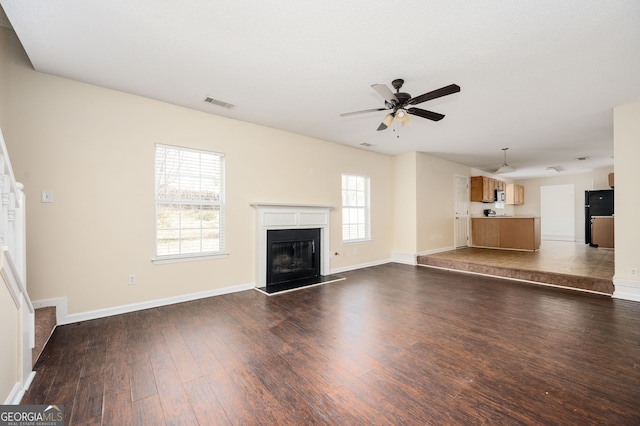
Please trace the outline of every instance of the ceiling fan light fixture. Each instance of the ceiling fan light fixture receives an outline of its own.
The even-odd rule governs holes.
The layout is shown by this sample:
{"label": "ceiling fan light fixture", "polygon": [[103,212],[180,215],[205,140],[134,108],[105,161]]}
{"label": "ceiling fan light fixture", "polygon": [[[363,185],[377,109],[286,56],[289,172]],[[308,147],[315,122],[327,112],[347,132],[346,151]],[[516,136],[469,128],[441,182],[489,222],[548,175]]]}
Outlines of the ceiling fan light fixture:
{"label": "ceiling fan light fixture", "polygon": [[384,99],[384,108],[375,108],[364,110],[349,112],[340,114],[340,117],[347,117],[358,114],[387,110],[393,110],[393,112],[385,117],[378,127],[378,131],[387,129],[392,123],[395,117],[404,126],[410,122],[408,115],[413,115],[433,121],[438,121],[443,119],[445,115],[418,108],[414,108],[413,106],[427,101],[460,92],[460,86],[453,84],[413,97],[408,93],[400,91],[404,83],[404,79],[394,79],[392,84],[397,93],[394,93],[386,84],[374,84],[370,86]]}
{"label": "ceiling fan light fixture", "polygon": [[390,113],[388,114],[387,114],[379,126],[377,130],[380,131],[380,130],[384,130],[389,127],[392,123],[394,118],[394,113]]}
{"label": "ceiling fan light fixture", "polygon": [[507,164],[506,155],[506,151],[510,148],[502,148],[502,149],[504,153],[504,162],[502,166],[494,173],[499,174],[503,174],[510,173],[515,171],[515,169]]}
{"label": "ceiling fan light fixture", "polygon": [[396,111],[396,113],[395,117],[403,126],[407,124],[410,120],[407,111],[401,108]]}

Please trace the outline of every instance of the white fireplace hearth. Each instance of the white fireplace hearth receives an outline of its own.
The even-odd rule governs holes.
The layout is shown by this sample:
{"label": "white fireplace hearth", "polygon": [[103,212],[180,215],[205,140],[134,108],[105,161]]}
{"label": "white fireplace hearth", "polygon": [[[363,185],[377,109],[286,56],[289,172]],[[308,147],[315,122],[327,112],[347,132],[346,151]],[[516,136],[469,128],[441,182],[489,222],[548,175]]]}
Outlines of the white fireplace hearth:
{"label": "white fireplace hearth", "polygon": [[320,272],[322,276],[329,275],[330,267],[330,212],[332,206],[296,204],[255,202],[250,204],[257,210],[257,236],[256,240],[257,250],[256,259],[257,263],[256,270],[256,288],[266,287],[267,275],[267,231],[272,230],[297,229],[320,229]]}

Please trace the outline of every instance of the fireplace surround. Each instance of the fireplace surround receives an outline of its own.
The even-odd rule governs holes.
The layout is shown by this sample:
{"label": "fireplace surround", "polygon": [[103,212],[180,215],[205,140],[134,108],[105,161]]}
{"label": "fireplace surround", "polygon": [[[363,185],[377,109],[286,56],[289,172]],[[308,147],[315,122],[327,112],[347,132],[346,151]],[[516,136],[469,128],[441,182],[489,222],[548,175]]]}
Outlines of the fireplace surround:
{"label": "fireplace surround", "polygon": [[[256,260],[256,288],[261,289],[266,288],[272,278],[268,276],[267,259],[271,248],[268,242],[268,231],[273,230],[281,231],[290,230],[297,231],[307,230],[319,234],[320,247],[315,247],[318,256],[316,260],[321,280],[330,273],[330,212],[332,206],[299,204],[271,203],[256,202],[251,204],[257,211]],[[298,245],[298,250],[307,252],[313,249],[309,243]],[[280,262],[288,261],[287,256],[294,256],[285,252],[291,248],[285,248]],[[301,241],[309,241],[309,238],[302,238]],[[289,237],[284,240],[291,240]]]}

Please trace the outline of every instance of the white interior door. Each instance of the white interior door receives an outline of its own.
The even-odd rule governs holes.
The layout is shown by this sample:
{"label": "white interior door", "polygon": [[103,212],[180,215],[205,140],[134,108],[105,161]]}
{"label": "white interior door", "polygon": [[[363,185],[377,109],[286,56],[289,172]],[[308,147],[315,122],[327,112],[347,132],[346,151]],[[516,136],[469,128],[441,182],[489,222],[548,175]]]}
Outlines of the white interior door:
{"label": "white interior door", "polygon": [[469,177],[457,176],[455,178],[455,227],[454,231],[455,237],[455,248],[468,246],[469,242]]}
{"label": "white interior door", "polygon": [[541,220],[541,234],[543,240],[575,241],[575,193],[573,184],[568,184],[564,185],[540,186]]}

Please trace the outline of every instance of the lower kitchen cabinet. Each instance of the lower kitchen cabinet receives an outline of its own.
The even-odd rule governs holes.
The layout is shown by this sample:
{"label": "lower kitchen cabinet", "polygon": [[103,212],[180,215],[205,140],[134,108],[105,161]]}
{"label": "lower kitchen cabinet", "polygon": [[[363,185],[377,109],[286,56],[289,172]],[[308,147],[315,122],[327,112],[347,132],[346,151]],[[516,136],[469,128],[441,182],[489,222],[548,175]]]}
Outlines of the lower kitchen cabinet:
{"label": "lower kitchen cabinet", "polygon": [[479,218],[472,218],[471,222],[472,246],[505,249],[535,251],[540,248],[541,238],[540,217],[481,217]]}
{"label": "lower kitchen cabinet", "polygon": [[591,243],[595,246],[606,248],[614,248],[614,216],[593,216],[591,219],[592,232],[591,230]]}

